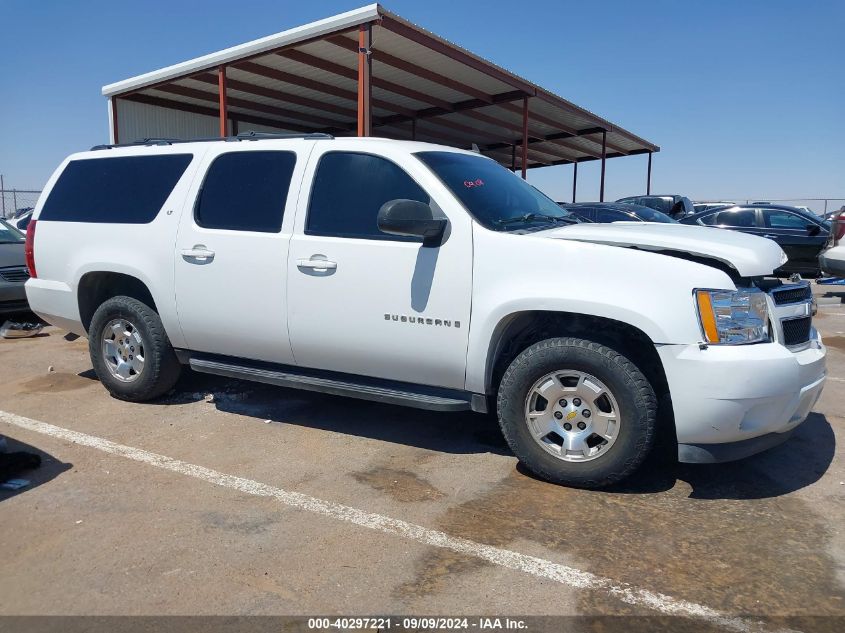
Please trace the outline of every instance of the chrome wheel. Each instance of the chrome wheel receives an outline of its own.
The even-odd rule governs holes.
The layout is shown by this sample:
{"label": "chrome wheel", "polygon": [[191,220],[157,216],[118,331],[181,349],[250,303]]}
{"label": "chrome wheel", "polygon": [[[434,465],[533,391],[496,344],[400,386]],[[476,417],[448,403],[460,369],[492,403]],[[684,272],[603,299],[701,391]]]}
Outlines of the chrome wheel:
{"label": "chrome wheel", "polygon": [[619,409],[616,399],[608,387],[595,377],[584,372],[572,370],[561,370],[547,374],[534,383],[527,395],[525,406],[525,419],[532,437],[543,449],[561,460],[572,462],[590,461],[607,453],[617,439],[621,421]]}
{"label": "chrome wheel", "polygon": [[143,372],[145,360],[144,342],[139,332],[132,323],[125,319],[119,318],[108,322],[102,331],[102,355],[109,372],[118,380],[124,382],[135,382]]}

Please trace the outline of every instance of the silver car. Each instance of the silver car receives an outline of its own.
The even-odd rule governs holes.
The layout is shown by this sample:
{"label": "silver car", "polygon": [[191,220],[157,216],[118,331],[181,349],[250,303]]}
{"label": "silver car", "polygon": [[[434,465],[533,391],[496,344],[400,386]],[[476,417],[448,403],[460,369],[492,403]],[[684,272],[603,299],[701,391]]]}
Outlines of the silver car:
{"label": "silver car", "polygon": [[25,252],[24,248],[25,238],[23,234],[4,220],[0,219],[0,315],[27,312],[29,308],[25,292],[25,283],[29,277],[28,271],[25,263]]}

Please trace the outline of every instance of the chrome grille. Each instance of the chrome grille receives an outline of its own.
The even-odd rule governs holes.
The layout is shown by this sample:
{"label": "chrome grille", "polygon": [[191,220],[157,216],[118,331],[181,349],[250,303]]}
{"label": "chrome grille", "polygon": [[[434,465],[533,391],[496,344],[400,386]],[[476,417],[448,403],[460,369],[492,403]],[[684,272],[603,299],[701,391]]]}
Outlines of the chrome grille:
{"label": "chrome grille", "polygon": [[29,274],[27,268],[24,266],[19,266],[13,267],[0,268],[0,278],[8,282],[26,282],[29,278]]}
{"label": "chrome grille", "polygon": [[776,305],[784,305],[793,303],[797,303],[810,300],[812,296],[812,291],[809,285],[803,285],[799,286],[787,286],[779,290],[778,289],[772,290],[771,294]]}
{"label": "chrome grille", "polygon": [[812,317],[809,316],[781,320],[784,337],[784,345],[789,346],[799,345],[808,342],[810,337]]}

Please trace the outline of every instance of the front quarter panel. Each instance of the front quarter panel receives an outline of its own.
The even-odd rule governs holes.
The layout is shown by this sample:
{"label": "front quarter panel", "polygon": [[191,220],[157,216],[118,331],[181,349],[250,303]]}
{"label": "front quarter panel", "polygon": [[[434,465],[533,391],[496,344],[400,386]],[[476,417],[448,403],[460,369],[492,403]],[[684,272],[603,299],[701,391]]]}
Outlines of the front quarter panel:
{"label": "front quarter panel", "polygon": [[656,344],[677,343],[696,343],[702,340],[692,292],[696,288],[735,289],[735,285],[727,274],[716,268],[678,258],[627,248],[544,237],[543,232],[526,235],[493,232],[474,224],[474,265],[472,315],[468,352],[467,389],[479,393],[486,393],[486,372],[488,356],[500,325],[516,313],[528,311],[549,311],[582,314],[617,320],[640,329]]}

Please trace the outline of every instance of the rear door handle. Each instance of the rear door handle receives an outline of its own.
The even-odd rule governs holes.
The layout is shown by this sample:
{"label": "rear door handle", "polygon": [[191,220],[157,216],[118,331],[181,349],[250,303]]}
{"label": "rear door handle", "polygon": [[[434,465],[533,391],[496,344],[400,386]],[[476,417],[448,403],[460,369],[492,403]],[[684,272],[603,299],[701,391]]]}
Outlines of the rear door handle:
{"label": "rear door handle", "polygon": [[297,267],[319,270],[337,269],[337,263],[326,259],[318,259],[313,257],[310,259],[297,259]]}
{"label": "rear door handle", "polygon": [[205,245],[198,244],[191,248],[187,249],[182,249],[181,252],[182,257],[186,259],[195,260],[199,263],[205,263],[214,260],[215,252],[206,248]]}

